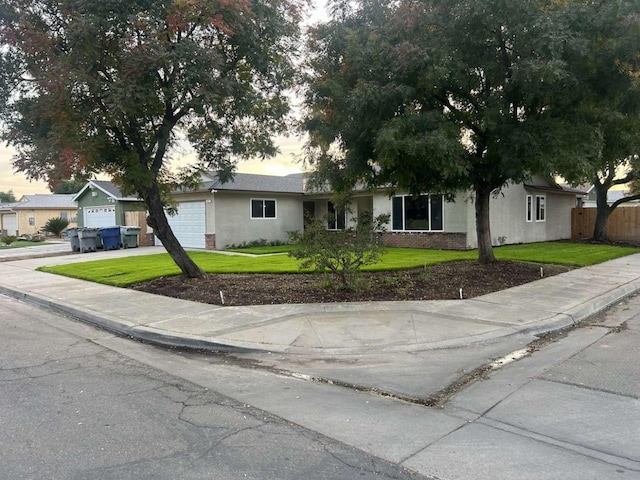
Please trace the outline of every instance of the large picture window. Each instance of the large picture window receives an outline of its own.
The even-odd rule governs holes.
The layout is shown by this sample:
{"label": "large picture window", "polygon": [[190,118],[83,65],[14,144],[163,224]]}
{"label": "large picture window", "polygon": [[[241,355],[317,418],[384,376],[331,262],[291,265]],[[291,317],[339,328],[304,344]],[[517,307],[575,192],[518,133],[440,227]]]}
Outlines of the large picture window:
{"label": "large picture window", "polygon": [[333,202],[329,201],[327,207],[328,216],[327,217],[327,230],[344,230],[346,226],[346,212],[343,210],[337,210]]}
{"label": "large picture window", "polygon": [[443,195],[422,195],[417,197],[407,196],[395,196],[392,200],[392,229],[396,231],[443,231]]}
{"label": "large picture window", "polygon": [[276,218],[276,200],[260,199],[251,199],[251,219]]}

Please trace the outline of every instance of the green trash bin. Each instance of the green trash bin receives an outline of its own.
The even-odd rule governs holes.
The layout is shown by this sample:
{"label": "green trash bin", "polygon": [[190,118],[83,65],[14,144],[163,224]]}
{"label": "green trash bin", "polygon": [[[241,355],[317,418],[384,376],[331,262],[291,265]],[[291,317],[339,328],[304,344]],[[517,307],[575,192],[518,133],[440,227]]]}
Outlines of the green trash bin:
{"label": "green trash bin", "polygon": [[135,248],[139,246],[138,239],[141,229],[140,227],[130,226],[120,226],[121,243],[123,248]]}
{"label": "green trash bin", "polygon": [[94,228],[78,228],[78,235],[80,251],[81,253],[92,252],[97,252],[97,244],[96,242],[98,233],[98,229]]}

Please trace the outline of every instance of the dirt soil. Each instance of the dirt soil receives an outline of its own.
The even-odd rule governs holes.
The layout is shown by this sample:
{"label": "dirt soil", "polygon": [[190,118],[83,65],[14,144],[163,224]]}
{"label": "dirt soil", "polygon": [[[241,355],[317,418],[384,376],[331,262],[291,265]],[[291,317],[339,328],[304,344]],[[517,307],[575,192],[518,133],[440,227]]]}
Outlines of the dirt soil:
{"label": "dirt soil", "polygon": [[161,278],[131,286],[137,290],[182,299],[219,305],[223,303],[230,306],[276,304],[375,301],[459,299],[461,287],[464,298],[471,298],[541,279],[541,267],[545,277],[568,271],[570,267],[519,262],[501,261],[488,265],[482,265],[472,261],[458,261],[445,263],[407,271],[391,272],[363,273],[360,278],[361,287],[356,290],[346,290],[329,286],[323,274],[209,274],[203,279],[188,279],[182,276]]}

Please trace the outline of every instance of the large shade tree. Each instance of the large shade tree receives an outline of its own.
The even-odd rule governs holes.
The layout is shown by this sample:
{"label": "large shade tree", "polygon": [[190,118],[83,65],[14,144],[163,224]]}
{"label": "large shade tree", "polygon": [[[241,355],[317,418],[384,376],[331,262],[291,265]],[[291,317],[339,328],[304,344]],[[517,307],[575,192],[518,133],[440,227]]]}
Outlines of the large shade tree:
{"label": "large shade tree", "polygon": [[[271,137],[282,130],[289,103],[283,91],[292,85],[295,71],[292,62],[299,33],[299,22],[304,0],[0,0],[0,37],[4,46],[0,52],[0,103],[5,121],[4,138],[18,150],[13,167],[33,178],[47,178],[54,171],[59,179],[99,171],[109,173],[125,192],[140,195],[149,210],[148,222],[181,270],[188,276],[199,277],[202,273],[186,254],[172,232],[165,213],[170,191],[178,181],[194,180],[203,169],[215,169],[231,175],[235,158],[242,156],[266,156],[276,153]],[[198,153],[199,160],[175,178],[166,165],[181,136],[186,136]]]}
{"label": "large shade tree", "polygon": [[610,214],[620,205],[640,198],[640,192],[633,192],[608,204],[608,192],[613,187],[640,180],[640,22],[637,0],[612,0],[605,2],[572,2],[565,14],[577,41],[572,42],[566,52],[565,58],[575,78],[575,87],[566,92],[566,102],[562,109],[553,113],[589,132],[585,137],[591,147],[588,155],[565,159],[557,164],[557,172],[574,184],[592,183],[596,192],[597,214],[592,239],[599,241],[607,240],[607,225]]}
{"label": "large shade tree", "polygon": [[492,246],[489,205],[491,196],[507,184],[527,179],[533,173],[551,171],[551,160],[586,155],[581,130],[548,112],[563,104],[565,92],[572,87],[573,79],[563,59],[566,43],[573,40],[560,4],[539,0],[400,0],[392,3],[379,0],[347,1],[333,1],[333,19],[316,27],[311,41],[310,88],[306,102],[309,112],[304,125],[310,134],[308,159],[317,166],[322,177],[330,179],[337,189],[349,190],[358,180],[370,185],[391,185],[415,193],[450,193],[469,190],[473,192],[480,262],[495,261]]}

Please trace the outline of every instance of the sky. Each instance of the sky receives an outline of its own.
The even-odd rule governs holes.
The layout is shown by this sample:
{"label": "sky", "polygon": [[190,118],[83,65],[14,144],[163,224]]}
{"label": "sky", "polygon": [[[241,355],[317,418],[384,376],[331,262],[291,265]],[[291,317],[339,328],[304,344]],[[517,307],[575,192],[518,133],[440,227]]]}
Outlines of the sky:
{"label": "sky", "polygon": [[[303,166],[299,160],[301,156],[304,139],[293,135],[288,137],[280,136],[275,139],[280,151],[276,157],[264,160],[245,160],[238,163],[237,171],[241,173],[253,173],[283,176],[292,173],[297,173],[303,171]],[[29,181],[24,174],[14,172],[11,161],[15,151],[3,143],[0,143],[0,191],[5,192],[12,191],[17,199],[25,195],[50,193],[45,182],[39,181]],[[326,18],[325,11],[326,0],[312,0],[313,10],[310,15],[308,23],[314,23],[321,19]],[[177,157],[171,165],[177,165],[189,162],[190,158],[193,159],[193,153],[186,152],[181,157]]]}

